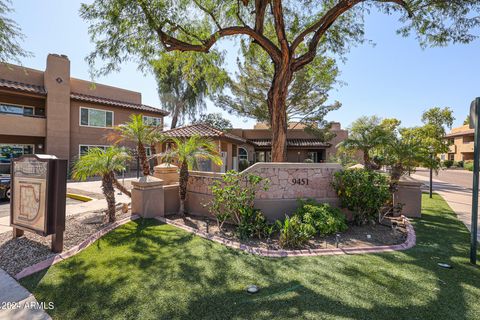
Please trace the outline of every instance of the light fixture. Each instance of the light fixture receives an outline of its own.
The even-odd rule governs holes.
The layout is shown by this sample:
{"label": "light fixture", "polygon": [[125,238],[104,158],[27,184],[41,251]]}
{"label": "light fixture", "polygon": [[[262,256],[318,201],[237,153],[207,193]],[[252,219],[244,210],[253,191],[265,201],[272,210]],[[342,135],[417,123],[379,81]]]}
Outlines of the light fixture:
{"label": "light fixture", "polygon": [[251,294],[254,294],[258,292],[259,291],[259,287],[255,285],[249,285],[247,288],[247,292]]}

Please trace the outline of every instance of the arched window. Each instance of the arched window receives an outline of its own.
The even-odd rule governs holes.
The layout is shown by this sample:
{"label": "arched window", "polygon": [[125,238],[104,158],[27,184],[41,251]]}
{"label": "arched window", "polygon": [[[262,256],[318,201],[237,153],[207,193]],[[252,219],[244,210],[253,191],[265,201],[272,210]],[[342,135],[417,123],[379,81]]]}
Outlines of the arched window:
{"label": "arched window", "polygon": [[238,156],[239,160],[247,160],[248,162],[248,153],[246,149],[242,147],[239,147],[238,150]]}

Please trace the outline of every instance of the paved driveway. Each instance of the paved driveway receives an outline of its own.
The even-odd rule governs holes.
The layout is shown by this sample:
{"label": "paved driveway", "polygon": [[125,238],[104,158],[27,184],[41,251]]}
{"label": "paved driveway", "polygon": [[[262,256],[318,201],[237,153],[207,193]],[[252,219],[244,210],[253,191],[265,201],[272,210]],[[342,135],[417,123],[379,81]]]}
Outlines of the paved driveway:
{"label": "paved driveway", "polygon": [[10,206],[8,201],[0,200],[0,218],[2,217],[9,216],[10,212]]}
{"label": "paved driveway", "polygon": [[[437,193],[443,197],[458,217],[467,227],[470,231],[471,223],[471,213],[472,191],[471,187],[465,187],[472,184],[471,183],[472,174],[459,171],[448,170],[443,174],[441,173],[437,176],[433,175],[433,191]],[[418,170],[417,173],[411,175],[413,178],[423,182],[425,186],[425,190],[428,190],[429,178],[428,170]],[[476,235],[479,242],[480,240],[480,232]],[[468,182],[470,178],[470,184]],[[480,218],[479,220],[479,226],[480,224]]]}
{"label": "paved driveway", "polygon": [[[433,173],[433,178],[440,181],[447,183],[456,185],[461,187],[466,188],[471,190],[472,186],[473,173],[466,170],[449,169],[445,170],[440,170],[438,174]],[[415,174],[425,177],[429,178],[429,170],[424,168],[418,168]]]}

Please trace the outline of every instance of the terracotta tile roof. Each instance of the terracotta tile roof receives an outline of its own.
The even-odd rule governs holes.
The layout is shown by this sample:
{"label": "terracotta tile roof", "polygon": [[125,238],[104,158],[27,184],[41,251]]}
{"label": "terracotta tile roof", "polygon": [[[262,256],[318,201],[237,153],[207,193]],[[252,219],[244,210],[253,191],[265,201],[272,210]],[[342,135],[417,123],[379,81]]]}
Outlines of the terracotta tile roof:
{"label": "terracotta tile roof", "polygon": [[170,113],[161,109],[141,104],[136,104],[105,98],[76,93],[71,92],[71,99],[79,101],[94,103],[119,107],[127,108],[140,111],[146,111],[160,114],[166,116]]}
{"label": "terracotta tile roof", "polygon": [[31,93],[41,95],[46,95],[46,91],[44,87],[35,85],[22,83],[8,80],[4,79],[0,79],[0,88],[5,88],[23,92]]}
{"label": "terracotta tile roof", "polygon": [[[287,147],[301,147],[301,148],[305,147],[315,148],[324,147],[328,147],[331,145],[330,144],[314,138],[310,138],[306,139],[287,139]],[[255,146],[260,147],[271,147],[271,139],[250,139],[249,142],[253,143]]]}
{"label": "terracotta tile roof", "polygon": [[453,137],[467,135],[473,135],[474,133],[474,129],[469,129],[465,131],[450,132],[452,133],[450,133],[445,135],[445,137]]}
{"label": "terracotta tile roof", "polygon": [[194,124],[185,126],[177,128],[162,132],[167,136],[172,137],[183,138],[187,138],[191,136],[196,134],[204,137],[213,138],[217,138],[229,140],[239,143],[246,143],[246,140],[236,135],[226,132],[217,129],[212,127],[205,124]]}

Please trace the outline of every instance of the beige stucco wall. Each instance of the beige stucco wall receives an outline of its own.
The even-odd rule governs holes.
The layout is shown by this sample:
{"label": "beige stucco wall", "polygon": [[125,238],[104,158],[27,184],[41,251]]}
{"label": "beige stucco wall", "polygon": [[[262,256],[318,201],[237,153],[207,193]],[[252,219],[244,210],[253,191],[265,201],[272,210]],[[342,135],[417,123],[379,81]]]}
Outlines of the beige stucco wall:
{"label": "beige stucco wall", "polygon": [[42,71],[15,65],[7,64],[0,64],[0,79],[6,79],[11,81],[40,86],[44,86],[44,76]]}
{"label": "beige stucco wall", "polygon": [[46,118],[25,117],[16,115],[4,114],[0,118],[0,134],[5,135],[32,136],[30,137],[46,137]]}
{"label": "beige stucco wall", "polygon": [[[297,208],[297,198],[313,198],[321,202],[326,202],[334,205],[338,205],[338,198],[331,185],[334,172],[341,170],[341,166],[337,164],[323,163],[256,163],[244,171],[244,173],[251,173],[270,179],[270,187],[268,191],[261,191],[257,192],[257,198],[255,202],[255,206],[263,211],[269,220],[273,220],[284,217],[286,214],[290,214]],[[208,204],[212,198],[212,193],[210,188],[216,180],[220,180],[223,175],[219,173],[191,172],[187,189],[188,190],[186,207],[191,214],[205,216],[209,215]],[[308,184],[301,185],[292,183],[294,179],[308,179]]]}
{"label": "beige stucco wall", "polygon": [[106,98],[119,101],[132,103],[137,104],[141,104],[141,93],[97,83],[92,82],[74,78],[71,78],[71,92],[100,97]]}

